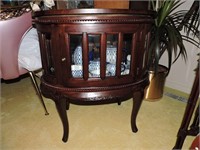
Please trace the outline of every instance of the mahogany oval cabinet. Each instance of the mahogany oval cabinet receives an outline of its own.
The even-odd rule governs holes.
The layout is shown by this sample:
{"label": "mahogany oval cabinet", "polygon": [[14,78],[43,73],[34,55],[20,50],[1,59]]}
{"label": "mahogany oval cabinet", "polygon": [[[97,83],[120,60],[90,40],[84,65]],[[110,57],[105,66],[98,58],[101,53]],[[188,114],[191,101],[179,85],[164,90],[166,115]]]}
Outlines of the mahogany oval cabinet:
{"label": "mahogany oval cabinet", "polygon": [[149,31],[153,22],[153,13],[150,11],[137,11],[121,9],[72,9],[70,10],[51,10],[36,12],[34,15],[34,22],[38,32],[41,51],[42,63],[44,70],[41,81],[41,91],[44,96],[53,100],[54,100],[55,104],[63,124],[64,134],[62,139],[65,143],[68,139],[68,134],[69,130],[66,110],[69,109],[69,103],[87,105],[98,104],[121,103],[121,102],[132,98],[134,100],[131,118],[131,127],[133,132],[137,132],[136,119],[143,97],[145,88],[148,84],[147,62],[146,58],[149,40]]}

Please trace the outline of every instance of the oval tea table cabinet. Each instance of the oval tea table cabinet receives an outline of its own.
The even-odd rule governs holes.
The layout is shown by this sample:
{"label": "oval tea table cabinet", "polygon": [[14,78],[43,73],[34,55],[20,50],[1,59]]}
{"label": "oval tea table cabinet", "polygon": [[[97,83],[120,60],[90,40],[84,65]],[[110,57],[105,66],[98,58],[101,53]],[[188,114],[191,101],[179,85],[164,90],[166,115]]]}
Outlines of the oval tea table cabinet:
{"label": "oval tea table cabinet", "polygon": [[42,59],[42,64],[44,71],[41,80],[41,91],[44,96],[51,99],[55,102],[57,110],[60,116],[63,126],[63,141],[67,143],[69,131],[67,112],[70,103],[75,104],[87,105],[117,103],[119,104],[123,101],[133,99],[133,105],[131,117],[131,127],[133,132],[137,132],[136,118],[142,102],[145,88],[149,84],[147,68],[147,55],[149,39],[150,34],[149,33],[153,20],[153,11],[137,11],[121,9],[71,9],[67,10],[50,10],[35,12],[33,18],[33,20],[38,32]]}

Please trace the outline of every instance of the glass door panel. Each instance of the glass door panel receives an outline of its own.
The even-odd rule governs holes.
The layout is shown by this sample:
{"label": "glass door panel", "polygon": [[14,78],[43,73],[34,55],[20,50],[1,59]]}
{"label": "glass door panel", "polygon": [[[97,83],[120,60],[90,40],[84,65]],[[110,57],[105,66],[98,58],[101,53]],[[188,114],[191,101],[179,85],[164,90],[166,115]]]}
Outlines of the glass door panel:
{"label": "glass door panel", "polygon": [[124,69],[120,68],[124,71],[121,72],[121,75],[125,75],[129,74],[130,70],[131,58],[131,52],[132,54],[131,50],[132,48],[133,34],[129,33],[131,34],[124,34],[123,37],[123,41],[122,56],[122,63],[124,67]]}
{"label": "glass door panel", "polygon": [[107,38],[106,53],[106,64],[107,62],[106,66],[107,76],[115,76],[116,74],[116,68],[117,54],[117,50],[118,38],[118,34],[107,34]]}
{"label": "glass door panel", "polygon": [[82,78],[83,76],[83,60],[81,59],[83,59],[82,55],[83,57],[82,46],[82,35],[80,34],[72,34],[69,36],[70,40],[70,45],[69,43],[70,47],[71,65],[71,73],[72,77],[77,78]]}
{"label": "glass door panel", "polygon": [[88,42],[89,48],[89,61],[88,65],[89,71],[89,77],[100,77],[100,35],[95,35],[92,34],[88,35],[88,37],[89,41],[88,39],[89,44]]}

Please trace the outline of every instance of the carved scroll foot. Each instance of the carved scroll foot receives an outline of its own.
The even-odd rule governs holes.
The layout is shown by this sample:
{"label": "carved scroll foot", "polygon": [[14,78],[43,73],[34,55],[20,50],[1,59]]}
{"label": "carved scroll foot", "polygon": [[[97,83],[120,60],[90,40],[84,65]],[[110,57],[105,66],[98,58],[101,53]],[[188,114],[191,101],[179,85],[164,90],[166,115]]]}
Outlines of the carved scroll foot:
{"label": "carved scroll foot", "polygon": [[67,104],[66,99],[62,98],[64,99],[61,99],[55,100],[56,107],[62,122],[63,126],[63,131],[64,131],[62,140],[63,142],[67,142],[68,138],[69,130],[68,120],[67,116],[66,107]]}
{"label": "carved scroll foot", "polygon": [[133,96],[133,105],[131,117],[131,127],[133,132],[137,132],[138,130],[137,126],[136,125],[136,121],[137,115],[138,113],[143,100],[144,92],[145,91],[138,91],[134,93]]}

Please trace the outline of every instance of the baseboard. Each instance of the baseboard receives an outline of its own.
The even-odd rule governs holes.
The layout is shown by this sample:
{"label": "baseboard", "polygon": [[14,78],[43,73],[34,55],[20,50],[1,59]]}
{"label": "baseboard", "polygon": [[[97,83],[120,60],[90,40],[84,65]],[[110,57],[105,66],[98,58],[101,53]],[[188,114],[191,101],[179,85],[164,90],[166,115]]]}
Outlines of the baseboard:
{"label": "baseboard", "polygon": [[174,99],[177,100],[187,103],[189,95],[188,93],[183,92],[179,90],[168,87],[165,87],[164,90],[164,95],[165,95]]}

